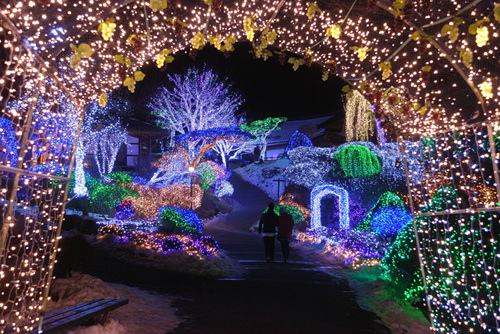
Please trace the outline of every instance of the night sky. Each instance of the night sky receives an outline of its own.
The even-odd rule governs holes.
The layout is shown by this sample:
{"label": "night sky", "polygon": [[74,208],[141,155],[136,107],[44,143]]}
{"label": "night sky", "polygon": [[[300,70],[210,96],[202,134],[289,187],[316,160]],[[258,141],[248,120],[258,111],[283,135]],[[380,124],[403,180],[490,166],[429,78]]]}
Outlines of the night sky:
{"label": "night sky", "polygon": [[142,69],[147,75],[143,82],[139,83],[133,96],[133,106],[137,118],[152,121],[151,117],[147,115],[147,103],[156,90],[157,85],[168,83],[167,74],[178,73],[185,73],[187,69],[192,66],[202,67],[206,66],[215,69],[222,79],[226,78],[233,87],[233,91],[239,93],[245,101],[239,109],[239,113],[246,113],[248,121],[270,117],[286,116],[290,119],[304,118],[316,115],[336,115],[342,112],[341,90],[345,83],[332,75],[328,81],[322,81],[322,67],[316,64],[309,68],[303,65],[296,71],[292,70],[292,65],[288,63],[281,65],[275,55],[266,61],[254,58],[249,52],[251,48],[248,43],[236,45],[236,50],[227,58],[221,52],[210,46],[206,46],[193,61],[184,51],[176,53],[174,62],[168,65],[166,69],[160,70],[154,66]]}

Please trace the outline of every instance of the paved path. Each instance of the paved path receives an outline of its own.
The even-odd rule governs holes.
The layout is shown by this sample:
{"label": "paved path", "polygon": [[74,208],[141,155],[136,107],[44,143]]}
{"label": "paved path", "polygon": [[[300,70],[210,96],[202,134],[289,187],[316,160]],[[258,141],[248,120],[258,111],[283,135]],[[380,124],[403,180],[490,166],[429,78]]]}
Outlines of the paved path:
{"label": "paved path", "polygon": [[247,333],[334,333],[341,334],[370,333],[390,333],[374,313],[362,310],[356,303],[354,295],[345,280],[328,275],[319,269],[317,264],[302,258],[297,254],[291,254],[291,262],[283,264],[278,242],[276,249],[275,264],[264,261],[263,239],[257,234],[249,232],[249,228],[254,225],[259,218],[262,211],[270,201],[261,191],[245,182],[237,175],[233,174],[231,181],[235,189],[234,197],[240,204],[227,217],[226,221],[208,226],[205,233],[213,235],[219,243],[220,248],[243,265],[247,271],[243,278],[205,281],[195,285],[179,299],[175,300],[173,306],[179,309],[178,315],[187,320],[171,334],[200,333],[212,334]]}
{"label": "paved path", "polygon": [[103,279],[141,287],[171,296],[178,315],[184,322],[168,334],[304,334],[315,333],[356,334],[360,333],[387,334],[388,330],[374,313],[360,309],[355,300],[354,294],[344,279],[326,274],[322,271],[319,264],[303,258],[291,250],[291,262],[283,264],[280,249],[276,248],[276,263],[267,263],[264,259],[264,249],[262,239],[258,234],[250,232],[249,228],[257,222],[262,211],[271,200],[258,189],[241,180],[239,176],[233,174],[231,181],[235,189],[234,197],[240,203],[227,217],[225,221],[207,226],[205,233],[213,235],[221,248],[231,257],[239,261],[246,270],[244,277],[233,279],[207,279],[180,277],[161,271],[118,261],[105,253],[101,253],[96,257],[94,266],[90,273]]}

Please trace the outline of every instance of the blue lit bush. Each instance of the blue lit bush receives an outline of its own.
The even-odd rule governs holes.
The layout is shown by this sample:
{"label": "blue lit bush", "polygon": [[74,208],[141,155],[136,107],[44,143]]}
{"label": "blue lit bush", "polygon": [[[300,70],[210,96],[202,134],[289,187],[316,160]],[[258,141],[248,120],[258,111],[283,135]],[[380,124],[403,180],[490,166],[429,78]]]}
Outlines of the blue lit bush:
{"label": "blue lit bush", "polygon": [[395,207],[388,207],[382,208],[374,213],[372,217],[372,228],[378,236],[383,237],[394,237],[407,225],[412,221],[412,215],[403,207],[397,206]]}
{"label": "blue lit bush", "polygon": [[146,185],[148,182],[149,181],[145,178],[138,176],[134,177],[133,176],[132,182],[140,185]]}
{"label": "blue lit bush", "polygon": [[[404,204],[400,197],[395,194],[391,192],[386,192],[380,196],[376,203],[368,213],[363,222],[356,227],[357,230],[371,231],[374,232],[375,230],[373,227],[373,218],[374,214],[383,209],[398,208],[398,207],[404,209]],[[387,218],[388,213],[384,213],[385,217]],[[382,224],[382,219],[377,223]]]}
{"label": "blue lit bush", "polygon": [[311,140],[304,134],[297,130],[296,130],[292,136],[291,136],[289,141],[285,149],[285,156],[289,157],[288,156],[288,152],[293,149],[299,147],[313,147],[313,144]]}
{"label": "blue lit bush", "polygon": [[161,207],[160,210],[160,220],[161,224],[158,228],[158,232],[163,232],[169,234],[201,234],[203,231],[203,223],[199,217],[194,211],[180,208],[172,207]]}
{"label": "blue lit bush", "polygon": [[166,238],[165,238],[162,243],[162,250],[165,251],[179,250],[183,249],[183,243],[175,236],[170,236]]}
{"label": "blue lit bush", "polygon": [[135,215],[135,211],[134,207],[131,202],[126,200],[122,200],[115,205],[115,210],[114,217],[115,219],[124,220],[129,220]]}

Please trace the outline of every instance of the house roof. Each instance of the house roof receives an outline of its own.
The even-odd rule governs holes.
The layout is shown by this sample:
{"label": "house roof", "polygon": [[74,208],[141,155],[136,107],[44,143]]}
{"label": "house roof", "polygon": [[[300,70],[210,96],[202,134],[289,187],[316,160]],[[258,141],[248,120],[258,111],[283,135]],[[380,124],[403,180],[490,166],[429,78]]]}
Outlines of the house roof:
{"label": "house roof", "polygon": [[318,126],[318,132],[312,137],[315,137],[323,133],[324,129],[319,129],[319,125],[326,122],[330,119],[336,116],[330,115],[326,116],[304,119],[286,121],[278,126],[282,129],[279,131],[275,131],[269,136],[267,141],[268,145],[286,144],[294,133],[296,131],[305,126]]}
{"label": "house roof", "polygon": [[127,126],[127,130],[129,135],[135,137],[150,137],[153,139],[158,139],[167,137],[171,133],[167,130],[159,127],[152,124],[148,123],[132,118],[131,118]]}

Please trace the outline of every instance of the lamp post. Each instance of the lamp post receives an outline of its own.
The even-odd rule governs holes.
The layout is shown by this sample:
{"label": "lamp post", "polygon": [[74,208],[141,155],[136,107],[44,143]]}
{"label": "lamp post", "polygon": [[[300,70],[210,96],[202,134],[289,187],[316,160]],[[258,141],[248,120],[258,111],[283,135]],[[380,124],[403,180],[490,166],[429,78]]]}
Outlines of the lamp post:
{"label": "lamp post", "polygon": [[193,197],[193,173],[195,169],[193,166],[189,166],[190,178],[190,198],[191,200],[190,207],[192,211]]}

